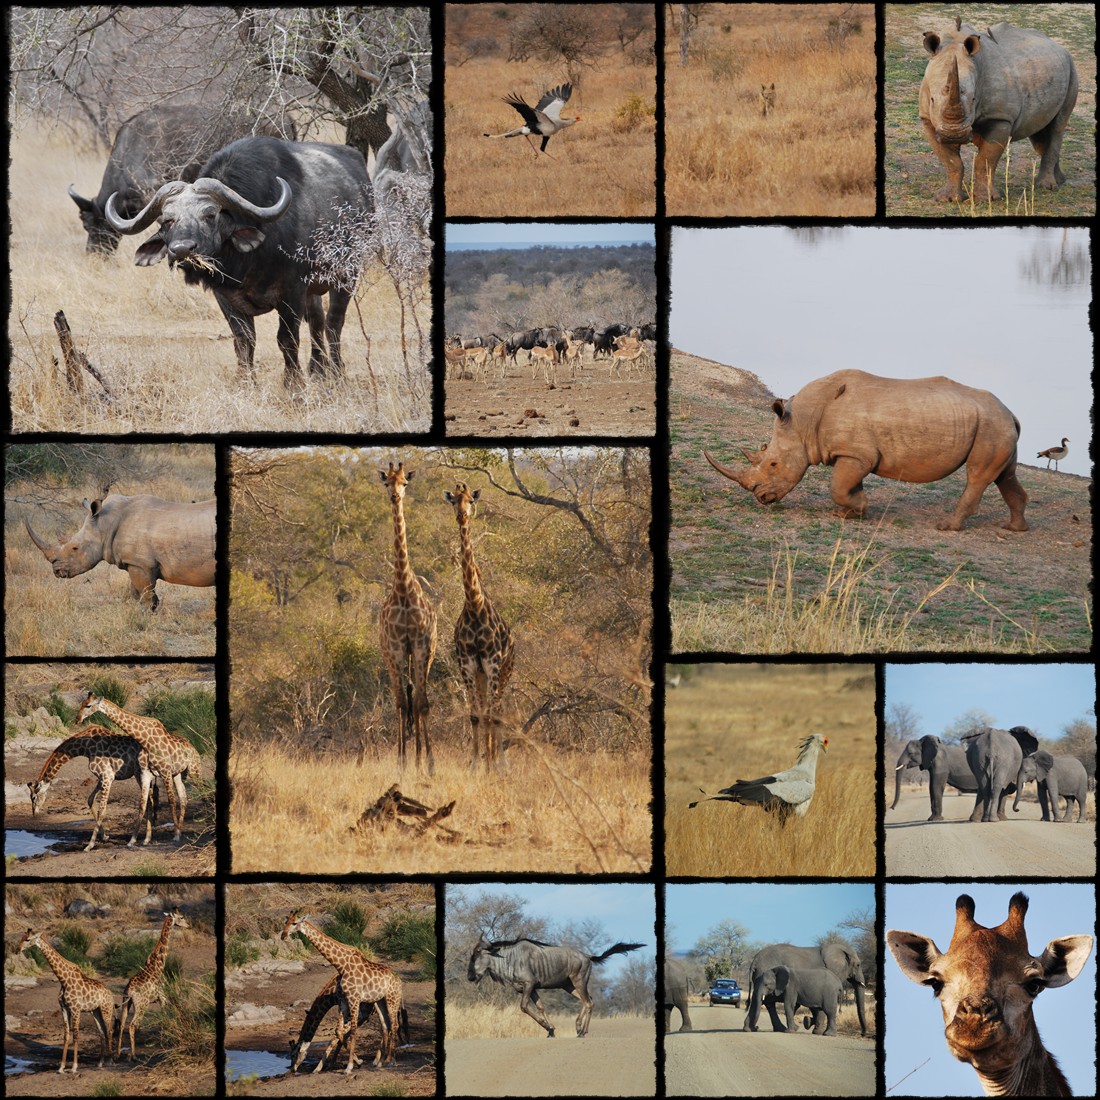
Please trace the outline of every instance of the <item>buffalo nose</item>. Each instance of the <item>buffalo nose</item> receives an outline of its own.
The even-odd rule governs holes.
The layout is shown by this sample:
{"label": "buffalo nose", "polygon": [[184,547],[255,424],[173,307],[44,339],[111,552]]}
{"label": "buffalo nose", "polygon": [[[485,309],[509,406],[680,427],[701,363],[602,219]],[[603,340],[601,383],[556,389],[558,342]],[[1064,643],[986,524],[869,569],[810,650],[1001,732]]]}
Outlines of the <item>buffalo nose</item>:
{"label": "buffalo nose", "polygon": [[176,259],[181,259],[191,254],[196,249],[196,241],[193,239],[178,239],[172,241],[168,246],[168,251],[171,258]]}

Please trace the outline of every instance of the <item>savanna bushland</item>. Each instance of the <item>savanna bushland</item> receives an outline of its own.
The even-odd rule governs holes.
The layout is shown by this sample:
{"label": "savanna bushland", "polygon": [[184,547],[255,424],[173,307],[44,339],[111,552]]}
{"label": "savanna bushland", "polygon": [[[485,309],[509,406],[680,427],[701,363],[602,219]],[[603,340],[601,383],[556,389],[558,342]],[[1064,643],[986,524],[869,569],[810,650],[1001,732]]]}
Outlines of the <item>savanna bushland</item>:
{"label": "savanna bushland", "polygon": [[782,501],[766,507],[706,464],[703,448],[724,464],[741,465],[740,448],[756,448],[771,436],[774,396],[754,373],[673,350],[671,354],[670,395],[671,480],[670,603],[673,651],[869,653],[907,650],[1045,653],[1083,652],[1091,647],[1091,508],[1088,479],[1020,463],[1017,474],[1027,493],[1042,504],[1028,510],[1029,532],[1011,535],[1001,529],[1008,512],[995,485],[987,488],[978,511],[959,532],[937,531],[935,523],[954,508],[964,488],[965,471],[926,485],[867,477],[869,509],[863,520],[839,518],[829,495],[830,467],[814,465]]}
{"label": "savanna bushland", "polygon": [[[445,98],[447,215],[452,216],[563,216],[646,217],[655,214],[655,151],[656,79],[653,6],[639,4],[487,4],[446,6]],[[523,118],[501,99],[514,92],[533,107],[547,90],[571,82],[572,94],[561,113],[582,120],[552,136],[545,154],[534,155],[524,136],[501,139],[485,138],[484,133],[500,134],[523,125]]]}
{"label": "savanna bushland", "polygon": [[[651,554],[649,454],[633,449],[518,451],[317,448],[306,451],[238,451],[234,453],[230,626],[232,745],[230,761],[233,870],[344,871],[541,870],[572,871],[645,870],[650,865],[650,686]],[[403,500],[410,566],[437,612],[438,645],[428,684],[435,777],[416,771],[410,744],[408,771],[398,771],[398,721],[380,649],[379,610],[393,583],[392,505],[378,474],[399,461],[415,473]],[[470,724],[452,639],[464,598],[455,512],[443,495],[461,481],[482,492],[471,535],[484,590],[513,633],[516,664],[503,698],[505,753],[498,773],[471,766]],[[358,825],[360,816],[392,786],[435,811],[453,802],[451,814],[423,830],[384,820]]]}
{"label": "savanna bushland", "polygon": [[[244,430],[426,431],[430,420],[430,215],[430,21],[426,8],[296,9],[287,21],[273,9],[146,8],[17,9],[12,23],[13,79],[10,186],[12,217],[9,393],[14,431],[50,430],[120,434],[136,431],[193,433]],[[376,209],[366,217],[300,244],[332,280],[358,281],[343,333],[344,377],[306,378],[300,391],[284,389],[275,311],[257,318],[255,381],[241,380],[228,325],[212,293],[189,284],[167,264],[136,268],[134,249],[156,231],[127,236],[110,255],[85,253],[86,235],[68,186],[84,197],[96,196],[116,131],[125,120],[149,107],[184,104],[212,114],[250,115],[226,141],[264,130],[272,116],[303,140],[351,144],[362,152],[374,177]],[[376,156],[397,132],[405,138],[400,167],[381,188]],[[55,317],[61,310],[71,328],[75,352],[61,367]],[[298,364],[308,374],[310,344],[308,325],[302,324]]]}
{"label": "savanna bushland", "polygon": [[[874,875],[875,869],[875,685],[872,665],[696,665],[666,697],[665,772],[665,846],[668,874],[686,876],[737,877]],[[794,765],[802,738],[820,732],[828,738],[828,749],[818,757],[814,801],[804,816],[791,816],[785,825],[758,806],[704,800],[691,810],[687,805],[736,782],[775,774]]]}
{"label": "savanna bushland", "polygon": [[[666,4],[665,70],[666,200],[669,215],[724,216],[873,216],[875,212],[875,13],[870,4]],[[761,89],[774,85],[774,102],[765,113]]]}
{"label": "savanna bushland", "polygon": [[[531,1038],[545,1034],[536,1022],[519,1010],[519,997],[509,985],[499,985],[488,978],[476,983],[469,981],[467,970],[473,948],[482,936],[487,940],[533,939],[543,943],[567,945],[596,956],[624,937],[598,920],[579,911],[574,921],[553,921],[525,910],[526,900],[516,895],[480,891],[476,886],[448,886],[446,892],[444,985],[447,1004],[446,1040],[489,1038]],[[610,978],[600,965],[593,966],[588,988],[594,1000],[593,1019],[623,1017],[652,1019],[654,1010],[655,954],[651,944],[626,955],[618,977]],[[580,1004],[575,997],[560,990],[539,990],[539,1000],[561,1036],[569,1035]],[[591,1032],[600,1035],[600,1024],[594,1023]]]}
{"label": "savanna bushland", "polygon": [[[945,5],[886,4],[884,8],[885,106],[885,199],[887,215],[959,218],[1018,216],[1031,217],[1088,217],[1096,211],[1095,157],[1096,59],[1095,51],[1096,25],[1094,4],[975,4],[958,11]],[[1069,51],[1077,68],[1079,87],[1076,105],[1064,135],[1060,163],[1067,180],[1054,192],[1034,188],[1039,159],[1028,138],[1010,143],[998,166],[996,183],[1005,196],[1000,200],[974,202],[971,176],[975,146],[963,146],[965,202],[944,204],[933,196],[946,180],[945,170],[931,149],[918,115],[919,92],[929,57],[923,45],[923,32],[953,29],[956,15],[981,32],[1002,21],[1041,32]]]}
{"label": "savanna bushland", "polygon": [[[30,927],[40,932],[61,955],[109,987],[115,998],[115,1030],[111,1042],[118,1044],[118,1011],[127,981],[141,970],[161,934],[165,913],[177,907],[190,925],[172,929],[164,972],[163,998],[150,1005],[135,1029],[135,1059],[97,1066],[101,1042],[90,1012],[82,1013],[80,1023],[80,1088],[90,1095],[213,1095],[216,1087],[216,919],[214,889],[211,885],[164,882],[152,889],[144,884],[78,882],[6,885],[6,911],[17,934]],[[5,1055],[28,1064],[22,1074],[8,1078],[5,1092],[10,1095],[72,1095],[71,1078],[57,1076],[65,1027],[56,1001],[62,988],[40,949],[6,959]],[[129,1049],[129,1034],[124,1042],[124,1058]]]}
{"label": "savanna bushland", "polygon": [[54,543],[76,534],[87,514],[81,502],[103,499],[109,492],[130,495],[150,494],[174,502],[206,501],[214,496],[215,459],[213,446],[192,444],[135,445],[131,444],[10,444],[6,453],[4,539],[8,580],[5,598],[6,653],[10,656],[210,656],[214,651],[215,589],[157,583],[161,605],[152,613],[130,596],[131,585],[126,572],[104,562],[74,578],[58,579],[23,527],[26,518],[40,537]]}
{"label": "savanna bushland", "polygon": [[[51,847],[24,859],[9,853],[8,873],[42,876],[99,876],[125,874],[146,877],[214,874],[215,866],[215,754],[216,732],[214,670],[212,665],[41,663],[9,664],[5,679],[5,776],[11,785],[5,804],[5,829],[28,830]],[[199,753],[202,769],[190,773],[186,781],[188,796],[180,844],[173,840],[172,816],[163,780],[160,784],[159,809],[150,844],[126,848],[139,807],[139,783],[128,778],[113,782],[104,820],[111,839],[101,839],[92,852],[83,851],[91,826],[86,800],[93,781],[87,757],[77,757],[64,764],[50,785],[45,807],[34,816],[25,785],[38,778],[51,754],[64,739],[90,725],[120,732],[113,720],[96,710],[78,728],[75,723],[80,706],[90,692],[135,714],[154,718],[173,734],[190,742]]]}

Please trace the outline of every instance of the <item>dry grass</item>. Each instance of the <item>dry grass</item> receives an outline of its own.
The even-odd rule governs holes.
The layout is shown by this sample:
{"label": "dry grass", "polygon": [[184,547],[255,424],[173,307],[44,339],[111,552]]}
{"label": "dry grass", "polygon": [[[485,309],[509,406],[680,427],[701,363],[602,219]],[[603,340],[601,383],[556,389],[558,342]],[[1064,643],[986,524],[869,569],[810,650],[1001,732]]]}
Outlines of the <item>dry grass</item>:
{"label": "dry grass", "polygon": [[[82,499],[103,495],[94,484],[68,486],[63,494],[70,520],[64,524],[51,524],[38,510],[20,502],[42,488],[17,482],[7,489],[4,534],[7,587],[5,602],[5,631],[7,654],[13,656],[210,656],[215,650],[215,589],[157,583],[161,604],[152,614],[130,597],[131,586],[126,572],[102,562],[90,571],[72,579],[58,580],[23,528],[23,517],[29,518],[39,536],[48,539],[73,535],[83,522]],[[171,471],[139,485],[119,484],[111,490],[125,494],[148,493],[170,500],[204,500],[214,496],[214,450],[208,446],[171,448]]]}
{"label": "dry grass", "polygon": [[[417,339],[410,322],[406,334],[410,344],[408,369],[402,359],[400,305],[388,279],[376,270],[361,281],[344,330],[343,348],[348,380],[342,384],[307,382],[302,395],[293,398],[284,391],[282,357],[276,346],[277,316],[272,312],[257,319],[256,384],[240,384],[229,329],[211,293],[189,285],[165,264],[141,269],[132,263],[135,246],[149,234],[124,239],[115,255],[103,258],[85,254],[86,235],[65,187],[72,181],[81,194],[96,194],[106,157],[101,153],[78,149],[60,133],[29,127],[12,135],[10,186],[14,217],[9,248],[12,302],[9,332],[13,350],[9,384],[14,432],[59,431],[79,433],[273,431],[426,431],[430,424],[430,380],[426,366],[416,360]],[[54,361],[59,349],[52,318],[59,309],[67,314],[77,346],[104,375],[111,392],[109,401],[92,376],[84,377],[85,398],[74,397]],[[308,367],[308,328],[304,326],[300,364]],[[429,309],[424,305],[422,323],[427,329]]]}
{"label": "dry grass", "polygon": [[[872,876],[875,872],[875,734],[873,670],[869,665],[732,665],[703,666],[666,697],[666,857],[668,874],[678,876]],[[689,811],[702,786],[709,795],[740,778],[749,779],[792,766],[800,739],[817,730],[829,737],[829,751],[819,760],[814,803],[805,818],[792,817],[784,828],[756,807],[708,801]]]}
{"label": "dry grass", "polygon": [[[726,216],[873,216],[875,212],[875,98],[874,11],[872,5],[738,5],[705,5],[687,67],[680,65],[678,23],[666,14],[666,201],[669,215]],[[761,113],[760,87],[776,84],[776,106],[766,119]],[[860,30],[844,35],[840,28],[854,26]],[[665,5],[667,14],[678,6]]]}
{"label": "dry grass", "polygon": [[[457,1004],[448,1004],[446,1019],[446,1040],[501,1038],[530,1038],[543,1035],[544,1031],[536,1022],[519,1010],[518,1003],[507,1008],[487,1003],[467,1005]],[[553,1008],[547,1008],[547,1012],[555,1026],[565,1030],[565,1022]],[[641,1015],[617,1014],[616,1019],[652,1019]],[[594,1010],[593,1018],[598,1020],[600,1013]],[[572,1022],[573,1011],[568,1022]]]}
{"label": "dry grass", "polygon": [[513,90],[533,105],[546,90],[569,79],[564,70],[548,64],[509,62],[502,56],[475,58],[459,65],[463,44],[453,41],[449,27],[445,88],[446,160],[446,204],[448,216],[563,216],[652,217],[655,213],[655,68],[649,65],[631,65],[616,49],[595,68],[585,68],[564,113],[579,115],[582,120],[551,138],[547,155],[534,156],[524,137],[490,141],[481,135],[502,133],[523,124],[519,114],[500,99]]}
{"label": "dry grass", "polygon": [[435,776],[429,779],[410,772],[399,784],[403,794],[435,808],[454,800],[456,807],[445,823],[461,835],[450,844],[431,833],[421,838],[392,825],[384,832],[357,832],[352,829],[361,814],[397,779],[396,760],[389,754],[356,764],[351,757],[316,759],[289,756],[277,748],[237,741],[230,757],[232,865],[234,872],[283,871],[303,873],[392,872],[509,871],[568,873],[644,872],[650,867],[649,761],[648,754],[558,753],[530,744],[512,747],[499,777],[469,770],[466,751],[434,746]]}

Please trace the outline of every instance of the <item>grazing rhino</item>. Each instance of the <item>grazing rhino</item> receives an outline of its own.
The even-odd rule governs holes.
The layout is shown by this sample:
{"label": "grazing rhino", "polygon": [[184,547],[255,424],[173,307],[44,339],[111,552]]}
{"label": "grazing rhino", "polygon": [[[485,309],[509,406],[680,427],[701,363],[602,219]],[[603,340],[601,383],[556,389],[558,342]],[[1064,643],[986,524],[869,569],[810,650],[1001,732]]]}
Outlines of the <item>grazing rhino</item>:
{"label": "grazing rhino", "polygon": [[1078,76],[1069,51],[1037,31],[1001,23],[981,34],[956,19],[956,28],[939,34],[929,31],[924,34],[924,47],[931,56],[919,92],[919,114],[932,149],[947,171],[947,183],[934,197],[947,202],[963,199],[961,146],[972,141],[978,147],[974,169],[976,197],[1001,198],[993,177],[1007,141],[1029,138],[1041,160],[1036,185],[1053,191],[1066,179],[1059,164],[1063,136],[1078,96]]}
{"label": "grazing rhino", "polygon": [[215,584],[216,500],[180,504],[148,495],[127,496],[111,493],[101,501],[82,501],[87,513],[82,527],[70,538],[54,546],[37,536],[28,520],[24,520],[29,535],[51,565],[57,578],[71,578],[86,572],[103,560],[128,572],[132,596],[154,611],[160,602],[155,590],[156,581],[206,588]]}
{"label": "grazing rhino", "polygon": [[777,400],[771,405],[776,417],[771,440],[758,452],[742,452],[751,465],[746,470],[723,467],[704,451],[707,461],[719,472],[753,493],[759,503],[770,504],[782,499],[801,479],[810,465],[822,464],[834,467],[829,493],[843,516],[862,516],[868,506],[862,482],[869,473],[894,480],[923,483],[941,480],[965,464],[967,477],[964,492],[952,515],[937,525],[940,530],[959,531],[966,517],[974,514],[989,483],[996,484],[1011,512],[1007,530],[1027,531],[1024,512],[1028,497],[1015,476],[1020,422],[993,394],[940,377],[909,380],[888,379],[856,370],[842,370],[809,383],[787,401]]}

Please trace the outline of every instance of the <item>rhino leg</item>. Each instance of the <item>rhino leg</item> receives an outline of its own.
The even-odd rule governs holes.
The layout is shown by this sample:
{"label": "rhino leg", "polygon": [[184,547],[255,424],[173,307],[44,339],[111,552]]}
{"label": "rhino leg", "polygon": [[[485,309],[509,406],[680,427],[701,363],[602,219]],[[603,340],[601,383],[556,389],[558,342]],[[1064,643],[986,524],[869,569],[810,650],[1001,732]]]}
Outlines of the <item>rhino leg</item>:
{"label": "rhino leg", "polygon": [[1029,529],[1024,516],[1025,507],[1028,502],[1028,496],[1016,477],[1015,464],[1008,468],[994,481],[1010,511],[1009,523],[1003,525],[1005,529],[1023,532]]}
{"label": "rhino leg", "polygon": [[927,120],[922,120],[926,134],[933,151],[947,172],[947,183],[935,193],[934,198],[940,201],[949,202],[960,200],[964,197],[962,188],[963,168],[959,145],[942,143],[935,137],[935,127]]}
{"label": "rhino leg", "polygon": [[1041,187],[1053,190],[1065,181],[1066,177],[1060,167],[1060,156],[1063,136],[1077,100],[1079,86],[1075,69],[1071,75],[1071,83],[1065,100],[1058,113],[1045,128],[1031,137],[1032,144],[1041,157],[1040,167],[1036,182]]}
{"label": "rhino leg", "polygon": [[836,460],[830,485],[830,495],[844,517],[861,517],[866,511],[868,502],[863,487],[863,479],[870,471],[865,463],[850,457],[843,457]]}
{"label": "rhino leg", "polygon": [[127,570],[131,585],[131,594],[135,599],[139,599],[144,607],[150,611],[155,611],[159,605],[159,598],[156,593],[155,587],[158,576],[155,570],[149,570],[141,567],[130,565]]}
{"label": "rhino leg", "polygon": [[987,198],[995,200],[1003,197],[1002,191],[997,184],[996,175],[998,164],[1011,135],[1011,127],[1007,121],[999,121],[983,127],[984,133],[979,134],[976,128],[973,134],[973,140],[978,149],[974,163],[974,186],[976,199],[983,200]]}

